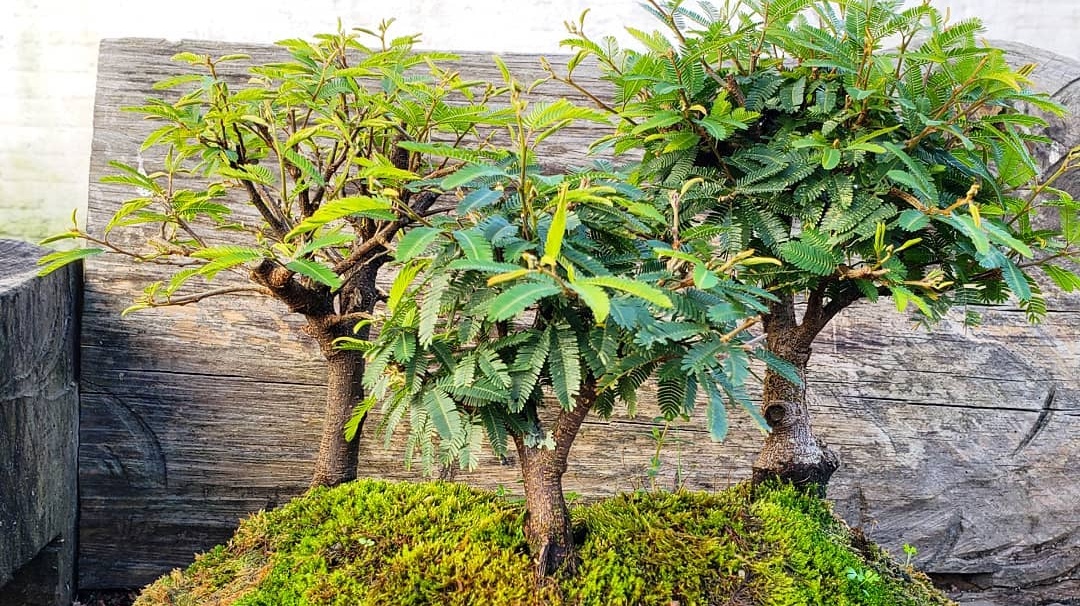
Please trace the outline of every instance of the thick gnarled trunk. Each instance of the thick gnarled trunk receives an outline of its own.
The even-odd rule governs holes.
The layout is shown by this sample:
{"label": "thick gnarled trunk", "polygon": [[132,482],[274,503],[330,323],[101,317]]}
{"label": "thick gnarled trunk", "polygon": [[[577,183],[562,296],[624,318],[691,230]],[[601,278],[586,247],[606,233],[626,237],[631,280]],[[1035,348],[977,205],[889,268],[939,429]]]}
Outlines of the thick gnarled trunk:
{"label": "thick gnarled trunk", "polygon": [[767,346],[770,352],[792,364],[803,379],[803,385],[793,384],[771,369],[766,370],[761,411],[771,429],[753,466],[752,480],[755,485],[771,479],[779,479],[823,494],[830,478],[839,465],[838,457],[814,435],[806,397],[806,372],[811,353],[811,344],[820,327],[805,323],[802,327],[795,323],[793,302],[790,295],[770,306],[770,313],[764,319]]}
{"label": "thick gnarled trunk", "polygon": [[355,479],[357,475],[359,440],[346,441],[343,429],[354,408],[364,397],[362,382],[364,364],[362,353],[355,351],[336,351],[327,357],[328,370],[326,404],[324,423],[314,469],[311,486],[333,486]]}
{"label": "thick gnarled trunk", "polygon": [[526,507],[524,531],[534,561],[536,577],[539,583],[560,570],[572,571],[576,568],[577,556],[573,540],[569,511],[562,488],[562,478],[567,468],[569,452],[584,420],[596,399],[596,380],[590,377],[584,381],[572,409],[560,411],[550,430],[554,448],[527,445],[524,435],[515,434],[513,438],[518,455],[524,483]]}
{"label": "thick gnarled trunk", "polygon": [[542,579],[565,567],[574,568],[576,554],[573,541],[568,508],[562,488],[562,477],[566,469],[566,456],[560,457],[557,450],[526,446],[522,438],[515,438],[525,490],[526,511],[524,530],[534,561],[537,579]]}

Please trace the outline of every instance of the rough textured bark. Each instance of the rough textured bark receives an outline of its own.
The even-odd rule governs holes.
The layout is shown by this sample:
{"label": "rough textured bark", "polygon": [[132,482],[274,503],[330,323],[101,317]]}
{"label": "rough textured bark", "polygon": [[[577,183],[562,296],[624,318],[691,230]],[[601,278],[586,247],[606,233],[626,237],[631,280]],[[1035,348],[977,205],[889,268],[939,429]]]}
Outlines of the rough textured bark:
{"label": "rough textured bark", "polygon": [[339,350],[334,345],[334,341],[340,337],[353,335],[366,340],[370,332],[366,326],[354,334],[355,319],[365,314],[371,314],[379,294],[375,282],[380,262],[371,260],[362,266],[364,270],[355,274],[353,284],[338,293],[339,303],[343,300],[346,308],[343,314],[336,314],[327,318],[310,317],[304,330],[318,342],[328,366],[326,404],[319,448],[314,467],[311,486],[332,486],[357,479],[361,423],[352,442],[345,439],[344,428],[354,408],[365,397],[362,382],[364,362],[362,352]]}
{"label": "rough textured bark", "polygon": [[322,432],[313,472],[311,486],[332,486],[356,479],[359,447],[359,437],[350,441],[345,441],[344,428],[356,404],[363,399],[362,377],[364,366],[361,352],[347,351],[337,351],[327,358],[328,369],[326,407]]}
{"label": "rough textured bark", "polygon": [[566,458],[557,456],[556,450],[525,446],[522,437],[515,437],[524,484],[526,505],[525,534],[534,558],[537,578],[542,578],[554,573],[565,564],[573,565],[575,554],[570,525],[569,513],[562,487],[562,478],[566,468]]}
{"label": "rough textured bark", "polygon": [[811,344],[818,331],[813,330],[816,317],[805,317],[803,327],[796,323],[792,295],[784,295],[780,301],[770,305],[770,313],[763,318],[768,350],[792,364],[803,379],[802,385],[794,384],[769,368],[765,374],[761,411],[771,429],[753,466],[753,481],[756,485],[773,477],[804,487],[816,489],[823,495],[830,478],[839,465],[838,457],[814,436],[806,399],[806,372],[811,353]]}
{"label": "rough textured bark", "polygon": [[[376,282],[379,269],[385,261],[385,248],[378,246],[352,260],[346,284],[335,294],[323,286],[300,282],[298,275],[266,260],[251,272],[251,280],[267,289],[292,312],[304,314],[307,322],[302,331],[317,342],[327,365],[327,386],[325,410],[318,452],[315,460],[311,486],[333,486],[355,479],[357,475],[359,440],[346,441],[343,430],[354,408],[364,397],[362,383],[364,361],[361,352],[338,350],[333,343],[337,338],[354,334],[353,326],[373,310],[378,297]],[[365,327],[356,335],[366,339],[369,330]],[[365,242],[364,237],[371,234],[361,234],[361,242]]]}
{"label": "rough textured bark", "polygon": [[586,380],[572,410],[560,411],[552,427],[553,448],[527,446],[523,436],[514,434],[514,442],[518,453],[524,486],[526,504],[525,533],[534,561],[537,579],[542,580],[561,569],[573,570],[576,566],[576,552],[573,541],[569,513],[562,487],[562,478],[566,471],[570,449],[595,399],[596,391],[594,380]]}

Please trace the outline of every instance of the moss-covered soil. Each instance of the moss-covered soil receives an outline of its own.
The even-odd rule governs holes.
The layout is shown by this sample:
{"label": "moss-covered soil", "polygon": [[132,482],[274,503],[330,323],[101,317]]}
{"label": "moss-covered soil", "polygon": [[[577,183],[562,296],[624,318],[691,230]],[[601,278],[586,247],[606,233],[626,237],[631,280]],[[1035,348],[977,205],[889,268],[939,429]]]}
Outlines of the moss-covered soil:
{"label": "moss-covered soil", "polygon": [[900,565],[838,521],[826,503],[785,488],[761,490],[753,498],[745,485],[718,494],[649,492],[623,495],[572,510],[582,560],[576,576],[567,576],[538,589],[534,584],[521,526],[522,504],[459,484],[435,483],[411,484],[364,480],[331,489],[318,489],[276,510],[257,514],[242,523],[232,541],[201,556],[185,571],[175,571],[145,589],[135,606],[234,605],[238,606],[343,605],[527,605],[531,604],[648,605],[822,605],[942,605],[951,603],[921,575]]}

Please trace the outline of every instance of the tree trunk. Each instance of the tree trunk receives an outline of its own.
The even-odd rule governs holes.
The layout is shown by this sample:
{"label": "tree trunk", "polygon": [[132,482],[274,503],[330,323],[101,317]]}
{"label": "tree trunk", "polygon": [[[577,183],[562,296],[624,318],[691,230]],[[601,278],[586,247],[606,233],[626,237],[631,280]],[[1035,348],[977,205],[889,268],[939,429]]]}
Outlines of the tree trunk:
{"label": "tree trunk", "polygon": [[525,490],[526,512],[524,527],[525,535],[534,559],[537,581],[541,582],[561,569],[572,571],[576,568],[576,551],[573,541],[569,512],[562,489],[562,478],[566,470],[569,452],[584,420],[596,399],[596,379],[590,376],[582,384],[573,409],[560,411],[551,431],[554,448],[527,446],[523,435],[514,433],[513,438],[519,458]]}
{"label": "tree trunk", "polygon": [[565,566],[574,567],[576,555],[573,542],[568,508],[562,489],[562,477],[566,469],[566,458],[558,455],[557,450],[525,446],[522,436],[515,436],[515,443],[519,457],[524,484],[526,505],[525,535],[535,562],[537,580],[541,580]]}
{"label": "tree trunk", "polygon": [[341,288],[335,296],[342,311],[333,313],[334,299],[329,298],[306,309],[315,313],[306,313],[307,326],[302,330],[317,341],[328,366],[326,405],[323,426],[311,486],[333,486],[356,479],[361,423],[352,442],[345,440],[344,429],[354,409],[364,399],[363,378],[365,363],[363,354],[358,351],[337,349],[334,343],[339,337],[352,336],[367,340],[371,327],[365,326],[358,331],[353,330],[361,317],[367,317],[374,309],[378,296],[375,280],[381,262],[368,261],[352,279],[354,283]]}
{"label": "tree trunk", "polygon": [[311,486],[333,486],[355,479],[357,475],[359,440],[345,441],[344,428],[354,408],[364,397],[362,382],[364,362],[361,352],[337,350],[327,356],[328,370],[326,405],[323,428]]}
{"label": "tree trunk", "polygon": [[839,465],[838,457],[814,436],[806,398],[806,372],[811,353],[811,344],[816,331],[805,330],[795,324],[793,303],[790,295],[770,307],[770,314],[764,318],[767,346],[769,351],[792,364],[803,379],[803,385],[795,385],[770,369],[766,369],[761,410],[771,430],[753,467],[752,481],[756,485],[770,479],[780,479],[823,494],[830,478]]}

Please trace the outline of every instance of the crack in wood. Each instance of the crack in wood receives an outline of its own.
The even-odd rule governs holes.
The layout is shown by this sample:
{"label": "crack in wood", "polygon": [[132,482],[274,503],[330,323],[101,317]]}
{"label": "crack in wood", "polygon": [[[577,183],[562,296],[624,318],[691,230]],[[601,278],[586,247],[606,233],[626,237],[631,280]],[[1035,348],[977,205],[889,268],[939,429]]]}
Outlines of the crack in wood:
{"label": "crack in wood", "polygon": [[[326,388],[326,381],[315,383],[266,379],[241,375],[212,372],[205,373],[156,369],[129,368],[112,369],[112,374],[121,375],[146,375],[159,374],[168,376],[187,377],[209,381],[219,381],[223,379],[232,379],[245,382],[289,386]],[[94,380],[83,377],[83,381],[95,387]],[[94,371],[92,376],[104,376],[104,372]],[[105,389],[99,385],[95,385],[100,389]],[[108,390],[101,392],[108,394]]]}
{"label": "crack in wood", "polygon": [[1051,385],[1043,404],[1042,410],[1029,432],[1021,441],[1012,453],[1015,456],[1027,447],[1039,434],[1048,424],[1054,411],[1052,407],[1056,393],[1056,385]]}

